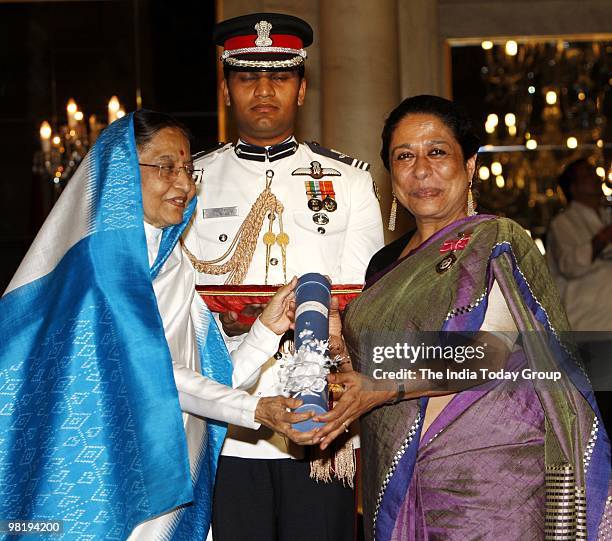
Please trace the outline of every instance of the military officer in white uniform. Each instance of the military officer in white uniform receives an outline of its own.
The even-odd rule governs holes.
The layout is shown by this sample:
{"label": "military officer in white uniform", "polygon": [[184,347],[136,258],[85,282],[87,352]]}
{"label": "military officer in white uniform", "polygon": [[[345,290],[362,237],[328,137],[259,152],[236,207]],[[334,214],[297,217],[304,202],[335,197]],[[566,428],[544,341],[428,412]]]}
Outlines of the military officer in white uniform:
{"label": "military officer in white uniform", "polygon": [[[200,205],[193,226],[198,235],[188,237],[189,247],[193,247],[200,260],[215,260],[227,251],[254,202],[266,186],[268,172],[272,172],[271,191],[283,205],[283,229],[290,239],[286,247],[286,269],[283,264],[282,247],[276,243],[271,246],[268,255],[263,237],[268,228],[266,218],[243,284],[264,284],[267,275],[267,284],[283,284],[287,278],[307,272],[317,272],[330,276],[333,283],[356,284],[363,282],[365,269],[374,249],[382,243],[381,217],[367,163],[358,161],[312,143],[298,143],[292,136],[286,142],[268,149],[251,146],[242,142],[228,144],[195,160],[195,166],[204,169],[205,179],[198,197]],[[200,284],[222,284],[226,282],[227,275],[199,274]],[[310,173],[318,168],[327,173],[318,181]],[[312,195],[331,185],[333,195]],[[273,223],[273,231],[280,230]]]}
{"label": "military officer in white uniform", "polygon": [[[305,48],[312,43],[312,30],[306,22],[286,15],[258,13],[218,23],[214,34],[215,42],[223,46],[224,80],[222,84],[226,105],[231,108],[240,140],[197,156],[194,167],[204,169],[204,178],[198,197],[197,214],[185,238],[185,246],[191,253],[200,284],[283,284],[294,276],[315,271],[329,276],[333,283],[362,284],[369,258],[383,245],[382,222],[374,185],[366,163],[313,143],[298,143],[293,136],[297,110],[304,103],[306,88],[304,69]],[[265,540],[295,541],[313,539],[337,541],[354,539],[353,491],[338,482],[318,483],[310,478],[308,461],[303,460],[303,449],[289,448],[284,439],[265,429],[253,430],[230,426],[219,464],[213,504],[213,534],[215,541]],[[277,395],[278,362],[272,357],[251,391],[256,396]],[[221,314],[221,321],[228,336],[229,350],[237,346],[245,329],[233,314]]]}

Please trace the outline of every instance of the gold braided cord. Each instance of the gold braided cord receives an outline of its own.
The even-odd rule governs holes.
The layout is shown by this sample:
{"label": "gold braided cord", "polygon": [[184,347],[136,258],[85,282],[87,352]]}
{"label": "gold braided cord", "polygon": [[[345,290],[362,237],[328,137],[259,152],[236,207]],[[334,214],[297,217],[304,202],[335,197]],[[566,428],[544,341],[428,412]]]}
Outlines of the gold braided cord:
{"label": "gold braided cord", "polygon": [[[239,229],[234,239],[226,252],[218,258],[208,261],[199,260],[183,244],[183,249],[197,272],[214,275],[223,275],[229,272],[225,285],[238,285],[242,284],[251,263],[266,214],[271,221],[276,214],[280,215],[284,209],[282,204],[271,191],[269,182],[263,192],[259,195]],[[225,261],[229,256],[230,260]]]}
{"label": "gold braided cord", "polygon": [[289,242],[289,237],[284,231],[283,223],[282,218],[282,213],[279,213],[279,218],[280,232],[276,238],[276,243],[280,246],[281,250],[281,254],[283,270],[284,282],[286,285],[287,281],[286,249]]}

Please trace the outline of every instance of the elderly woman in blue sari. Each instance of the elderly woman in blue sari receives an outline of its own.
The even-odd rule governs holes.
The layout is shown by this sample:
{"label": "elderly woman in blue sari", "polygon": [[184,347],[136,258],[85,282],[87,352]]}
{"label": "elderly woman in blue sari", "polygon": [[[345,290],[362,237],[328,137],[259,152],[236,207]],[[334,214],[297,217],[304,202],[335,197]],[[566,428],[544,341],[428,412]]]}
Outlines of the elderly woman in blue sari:
{"label": "elderly woman in blue sari", "polygon": [[[382,160],[391,173],[394,196],[415,218],[417,229],[385,247],[371,259],[365,292],[348,306],[342,333],[355,370],[329,376],[331,382],[345,385],[345,391],[333,410],[318,419],[328,423],[320,432],[323,449],[353,421],[361,417],[363,490],[366,539],[380,541],[496,539],[515,540],[611,538],[610,447],[588,382],[563,335],[569,328],[556,291],[539,252],[525,231],[512,220],[475,213],[471,190],[479,145],[468,119],[452,102],[435,96],[417,96],[403,101],[388,117],[383,132]],[[376,370],[384,368],[370,346],[388,336],[392,354],[397,351],[391,341],[419,345],[410,339],[424,335],[433,330],[447,344],[455,331],[468,335],[473,344],[495,345],[497,355],[486,354],[479,367],[503,369],[503,374],[517,374],[517,383],[501,379],[453,384],[449,378],[441,383],[425,373],[415,379],[377,380]],[[534,385],[528,375],[559,374],[559,382]],[[461,359],[439,359],[429,361],[459,373]]]}
{"label": "elderly woman in blue sari", "polygon": [[281,397],[257,398],[233,387],[247,388],[257,379],[260,366],[276,351],[280,335],[291,326],[294,281],[280,289],[256,322],[244,345],[230,358],[211,314],[195,292],[194,270],[181,252],[179,239],[195,208],[195,177],[186,130],[172,118],[160,113],[139,111],[111,124],[102,134],[58,200],[0,302],[0,516],[4,519],[63,520],[63,538],[112,539],[205,539],[210,523],[212,486],[226,422],[256,429],[263,423],[300,443],[313,443],[313,434],[301,434],[291,429],[291,423],[308,417],[287,412],[301,402]]}

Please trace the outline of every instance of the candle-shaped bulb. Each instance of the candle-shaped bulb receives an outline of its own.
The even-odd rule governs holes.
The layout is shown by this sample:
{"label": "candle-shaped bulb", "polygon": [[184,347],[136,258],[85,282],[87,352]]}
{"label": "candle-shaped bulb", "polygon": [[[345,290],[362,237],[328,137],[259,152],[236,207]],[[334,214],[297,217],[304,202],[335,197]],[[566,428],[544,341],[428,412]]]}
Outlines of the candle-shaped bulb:
{"label": "candle-shaped bulb", "polygon": [[108,104],[108,124],[110,124],[118,118],[117,113],[121,108],[119,100],[116,96],[112,96]]}
{"label": "candle-shaped bulb", "polygon": [[120,104],[119,100],[116,96],[112,96],[108,104],[108,108],[110,111],[117,112],[120,108]]}
{"label": "candle-shaped bulb", "polygon": [[75,115],[78,109],[76,102],[71,98],[67,104],[67,114],[68,124],[69,128],[74,128],[77,123],[75,117]]}
{"label": "candle-shaped bulb", "polygon": [[41,139],[43,139],[50,140],[52,132],[50,124],[47,121],[43,121],[40,128],[40,133]]}
{"label": "candle-shaped bulb", "polygon": [[76,102],[72,98],[68,101],[67,106],[67,111],[69,115],[73,115],[77,112],[78,108]]}
{"label": "candle-shaped bulb", "polygon": [[52,133],[51,126],[47,121],[43,121],[40,128],[41,147],[43,152],[46,153],[50,152],[50,141]]}

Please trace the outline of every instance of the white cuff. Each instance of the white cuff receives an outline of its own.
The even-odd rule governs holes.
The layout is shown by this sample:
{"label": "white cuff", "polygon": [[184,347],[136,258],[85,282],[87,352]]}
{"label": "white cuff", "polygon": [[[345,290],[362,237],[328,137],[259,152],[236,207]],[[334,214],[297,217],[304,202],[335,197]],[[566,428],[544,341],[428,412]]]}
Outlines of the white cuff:
{"label": "white cuff", "polygon": [[278,349],[281,336],[278,335],[271,330],[262,323],[258,316],[244,340],[249,343],[254,347],[260,350],[266,354],[269,359]]}
{"label": "white cuff", "polygon": [[182,410],[187,413],[218,420],[245,427],[255,429],[259,428],[260,424],[254,421],[258,399],[241,390],[231,388],[214,381],[198,373],[183,365],[173,363],[173,369],[175,381],[179,395],[179,402]]}
{"label": "white cuff", "polygon": [[260,397],[258,397],[247,394],[243,399],[242,416],[242,421],[241,426],[242,426],[256,430],[260,428],[261,424],[255,421],[255,414],[256,410]]}
{"label": "white cuff", "polygon": [[231,354],[234,369],[232,377],[232,383],[234,388],[248,389],[254,385],[259,378],[261,367],[276,353],[281,337],[277,335],[263,324],[258,317],[252,326],[249,332],[240,344]]}

